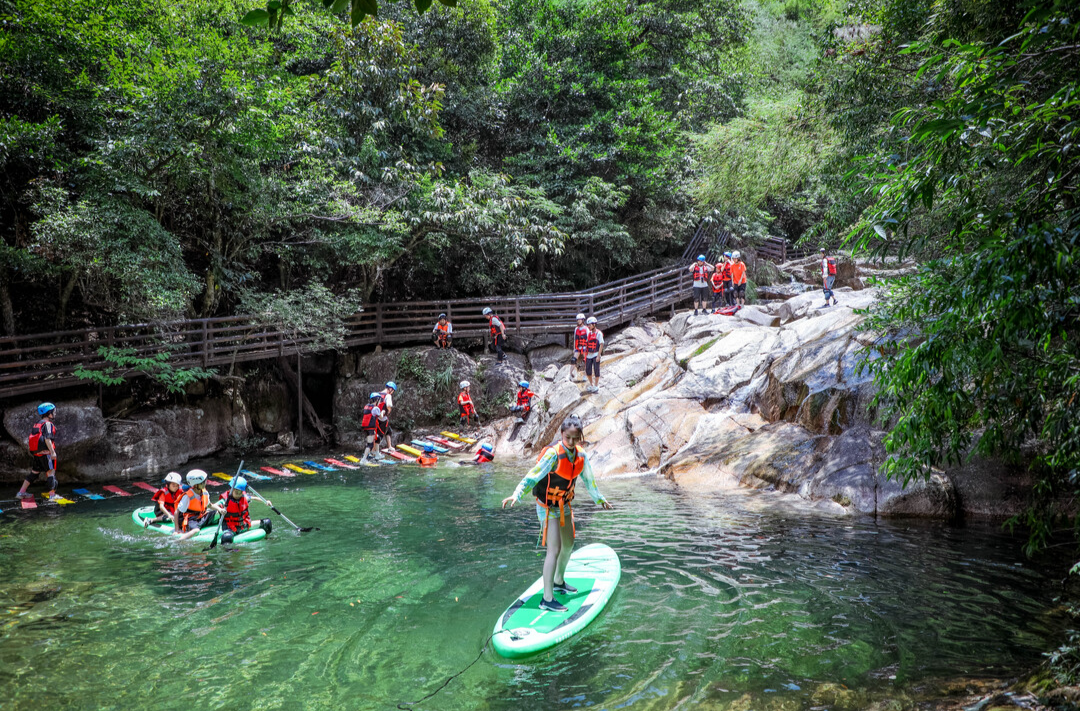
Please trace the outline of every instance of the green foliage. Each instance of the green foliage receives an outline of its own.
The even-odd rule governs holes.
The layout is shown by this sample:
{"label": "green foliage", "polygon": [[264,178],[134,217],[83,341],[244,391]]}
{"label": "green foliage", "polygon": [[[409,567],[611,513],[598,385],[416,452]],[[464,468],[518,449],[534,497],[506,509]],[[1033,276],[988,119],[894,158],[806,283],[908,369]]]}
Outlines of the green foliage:
{"label": "green foliage", "polygon": [[169,362],[170,354],[166,345],[161,352],[145,355],[139,355],[134,348],[125,348],[102,346],[97,351],[106,363],[102,368],[88,369],[82,366],[76,367],[74,374],[82,380],[103,385],[120,385],[127,378],[140,374],[147,376],[165,387],[168,392],[180,394],[184,393],[188,385],[213,376],[216,370],[196,367],[176,367]]}
{"label": "green foliage", "polygon": [[354,291],[338,297],[321,284],[314,283],[288,292],[277,292],[268,294],[252,292],[242,294],[241,299],[245,312],[250,314],[262,325],[280,330],[290,338],[302,342],[302,350],[313,352],[344,347],[344,338],[347,333],[346,320],[360,309],[361,300]]}

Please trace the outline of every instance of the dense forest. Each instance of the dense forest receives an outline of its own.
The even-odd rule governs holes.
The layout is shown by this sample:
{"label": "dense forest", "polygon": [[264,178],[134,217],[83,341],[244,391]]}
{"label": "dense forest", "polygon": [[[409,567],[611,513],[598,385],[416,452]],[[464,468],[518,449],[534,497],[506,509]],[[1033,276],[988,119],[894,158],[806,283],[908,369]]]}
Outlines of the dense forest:
{"label": "dense forest", "polygon": [[[271,25],[252,23],[253,0],[191,0],[181,5],[145,0],[16,0],[3,5],[0,27],[0,333],[15,334],[78,326],[323,306],[327,318],[373,300],[477,296],[580,288],[670,262],[701,218],[721,221],[748,247],[769,234],[805,244],[842,246],[855,256],[904,259],[908,272],[894,281],[870,323],[881,336],[874,362],[893,475],[914,478],[977,450],[1033,464],[1046,474],[1040,491],[1053,501],[1080,482],[1080,207],[1076,204],[1080,9],[1065,0],[464,0],[454,5],[360,2],[378,14],[350,15],[349,3],[291,0]],[[1053,517],[1033,513],[1037,542],[1050,536]]]}

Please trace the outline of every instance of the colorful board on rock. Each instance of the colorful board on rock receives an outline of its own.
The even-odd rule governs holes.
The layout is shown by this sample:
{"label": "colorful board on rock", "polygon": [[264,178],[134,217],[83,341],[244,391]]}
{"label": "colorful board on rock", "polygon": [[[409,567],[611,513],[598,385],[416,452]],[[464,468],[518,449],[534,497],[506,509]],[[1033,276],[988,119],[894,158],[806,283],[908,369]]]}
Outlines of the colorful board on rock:
{"label": "colorful board on rock", "polygon": [[543,580],[539,578],[501,614],[494,627],[493,646],[500,655],[507,658],[517,658],[536,653],[562,642],[588,626],[604,608],[618,584],[621,574],[620,560],[614,550],[603,544],[591,544],[574,551],[567,566],[565,577],[567,583],[577,588],[578,592],[570,595],[556,594],[556,599],[568,608],[564,613],[539,610],[539,604],[543,597]]}

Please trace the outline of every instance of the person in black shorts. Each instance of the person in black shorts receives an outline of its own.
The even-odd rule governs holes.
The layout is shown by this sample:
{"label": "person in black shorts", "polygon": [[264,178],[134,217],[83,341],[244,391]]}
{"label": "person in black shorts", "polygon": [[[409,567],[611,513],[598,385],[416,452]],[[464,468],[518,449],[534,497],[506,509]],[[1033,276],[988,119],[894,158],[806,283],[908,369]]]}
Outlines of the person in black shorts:
{"label": "person in black shorts", "polygon": [[56,428],[54,422],[56,407],[51,403],[41,403],[36,410],[41,418],[32,428],[28,443],[30,452],[33,456],[29,474],[25,478],[20,490],[15,497],[19,499],[34,497],[28,491],[29,486],[36,481],[39,475],[45,475],[49,489],[47,497],[50,501],[59,499],[55,491],[58,484],[55,474],[56,464],[56,455],[55,438]]}

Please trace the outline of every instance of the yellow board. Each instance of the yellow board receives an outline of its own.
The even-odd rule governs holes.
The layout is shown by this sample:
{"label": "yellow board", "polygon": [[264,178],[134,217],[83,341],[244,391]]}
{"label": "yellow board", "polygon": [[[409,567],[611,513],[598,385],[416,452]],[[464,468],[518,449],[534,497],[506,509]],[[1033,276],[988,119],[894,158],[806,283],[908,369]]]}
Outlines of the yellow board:
{"label": "yellow board", "polygon": [[419,456],[423,453],[420,450],[408,445],[400,444],[396,445],[398,449],[414,456]]}
{"label": "yellow board", "polygon": [[218,472],[220,473],[213,473],[212,476],[221,479],[225,481],[231,481],[232,477],[228,474]]}
{"label": "yellow board", "polygon": [[361,459],[351,455],[346,455],[344,460],[354,463],[359,463],[362,461]]}
{"label": "yellow board", "polygon": [[46,494],[42,494],[42,497],[48,502],[52,503],[56,503],[60,505],[68,505],[73,504],[76,502],[62,497],[52,502],[50,502]]}
{"label": "yellow board", "polygon": [[314,474],[317,472],[315,470],[302,467],[291,463],[289,464],[285,464],[284,467],[293,471],[304,474]]}
{"label": "yellow board", "polygon": [[477,440],[459,435],[458,434],[446,431],[441,432],[441,434],[446,437],[470,444],[475,444]]}

